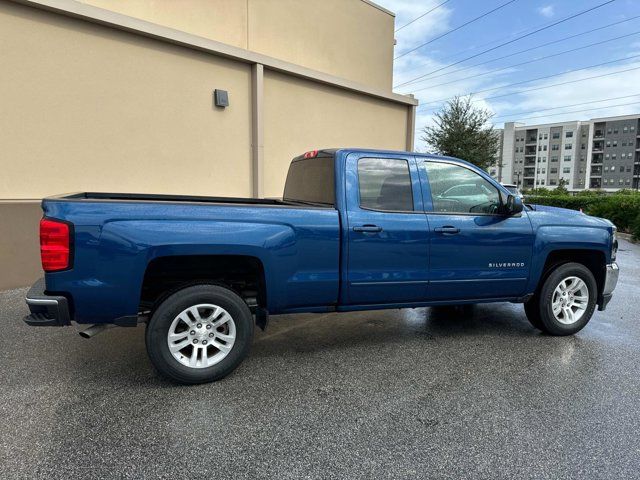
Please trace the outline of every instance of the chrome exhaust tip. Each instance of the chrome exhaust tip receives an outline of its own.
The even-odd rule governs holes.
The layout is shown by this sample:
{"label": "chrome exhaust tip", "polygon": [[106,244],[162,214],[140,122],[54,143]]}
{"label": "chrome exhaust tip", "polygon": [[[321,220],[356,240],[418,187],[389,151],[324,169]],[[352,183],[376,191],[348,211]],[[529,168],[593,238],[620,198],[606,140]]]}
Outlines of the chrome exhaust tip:
{"label": "chrome exhaust tip", "polygon": [[107,329],[116,326],[112,324],[95,324],[80,332],[79,331],[79,335],[84,338],[89,339]]}

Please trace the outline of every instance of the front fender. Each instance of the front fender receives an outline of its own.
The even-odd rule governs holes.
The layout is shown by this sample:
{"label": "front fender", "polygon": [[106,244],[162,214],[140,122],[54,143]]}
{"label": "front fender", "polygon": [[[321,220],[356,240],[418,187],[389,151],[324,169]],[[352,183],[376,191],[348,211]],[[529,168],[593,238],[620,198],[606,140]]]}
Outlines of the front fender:
{"label": "front fender", "polygon": [[594,226],[583,226],[579,227],[573,226],[552,225],[550,226],[542,226],[537,229],[534,241],[532,267],[527,291],[531,292],[535,291],[542,277],[546,260],[552,252],[564,250],[581,250],[602,252],[608,258],[610,232],[605,228]]}

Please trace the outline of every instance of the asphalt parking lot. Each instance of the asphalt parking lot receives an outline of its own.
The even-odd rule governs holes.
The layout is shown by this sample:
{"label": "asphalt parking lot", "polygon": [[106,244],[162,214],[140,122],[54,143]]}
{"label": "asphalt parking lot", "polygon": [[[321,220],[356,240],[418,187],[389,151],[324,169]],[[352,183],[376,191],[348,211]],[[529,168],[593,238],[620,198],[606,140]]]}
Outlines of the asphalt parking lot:
{"label": "asphalt parking lot", "polygon": [[31,328],[23,324],[25,289],[0,292],[0,388],[0,478],[418,478],[638,478],[640,474],[640,247],[621,240],[621,276],[615,295],[606,312],[597,312],[590,324],[575,337],[546,337],[530,327],[519,304],[480,305],[469,309],[420,309],[272,318],[268,332],[257,332],[251,356],[230,377],[218,383],[191,387],[176,386],[159,378],[150,365],[144,348],[143,329],[111,329],[88,341],[78,336],[74,328]]}

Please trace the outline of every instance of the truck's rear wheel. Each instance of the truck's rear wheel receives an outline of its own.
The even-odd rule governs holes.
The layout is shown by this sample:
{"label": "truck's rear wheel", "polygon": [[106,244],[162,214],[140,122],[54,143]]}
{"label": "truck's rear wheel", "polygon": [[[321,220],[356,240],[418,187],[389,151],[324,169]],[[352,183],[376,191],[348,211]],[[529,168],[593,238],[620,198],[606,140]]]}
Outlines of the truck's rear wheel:
{"label": "truck's rear wheel", "polygon": [[595,279],[591,271],[582,264],[574,263],[568,263],[559,266],[548,276],[539,292],[524,306],[527,316],[532,325],[551,335],[570,335],[576,333],[586,326],[594,312],[596,304],[597,286]]}
{"label": "truck's rear wheel", "polygon": [[146,330],[146,345],[151,362],[160,373],[180,383],[193,384],[213,381],[223,378],[234,370],[249,352],[253,333],[254,324],[250,310],[242,298],[230,290],[216,285],[196,285],[177,291],[162,302],[153,314]]}

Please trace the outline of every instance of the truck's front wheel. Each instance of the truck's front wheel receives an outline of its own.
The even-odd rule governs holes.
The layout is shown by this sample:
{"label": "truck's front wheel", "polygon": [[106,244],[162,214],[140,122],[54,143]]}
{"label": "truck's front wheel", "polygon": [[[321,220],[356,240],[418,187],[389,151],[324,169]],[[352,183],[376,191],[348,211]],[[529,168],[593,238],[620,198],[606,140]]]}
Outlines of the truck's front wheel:
{"label": "truck's front wheel", "polygon": [[551,335],[570,335],[576,333],[586,326],[594,312],[596,304],[597,286],[595,279],[591,271],[582,264],[574,263],[567,263],[557,267],[545,280],[540,290],[525,306],[525,312],[532,325]]}
{"label": "truck's front wheel", "polygon": [[146,330],[146,346],[151,362],[160,373],[180,383],[191,384],[208,382],[220,379],[232,372],[241,362],[248,353],[251,345],[254,324],[250,310],[242,298],[230,290],[216,285],[196,285],[177,291],[162,302],[153,314]]}

